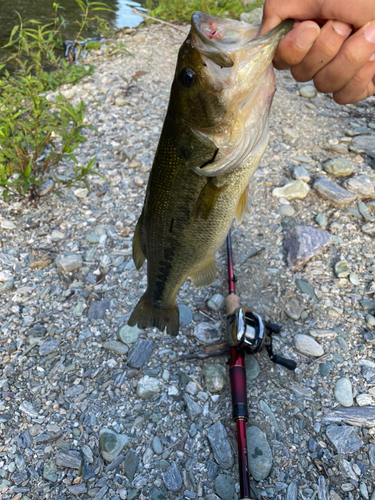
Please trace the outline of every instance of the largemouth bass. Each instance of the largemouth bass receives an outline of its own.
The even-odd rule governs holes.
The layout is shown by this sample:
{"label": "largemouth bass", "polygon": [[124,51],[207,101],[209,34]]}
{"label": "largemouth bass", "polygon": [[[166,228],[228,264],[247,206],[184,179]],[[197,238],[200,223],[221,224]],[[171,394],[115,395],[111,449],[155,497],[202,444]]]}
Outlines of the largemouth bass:
{"label": "largemouth bass", "polygon": [[139,328],[156,327],[162,331],[166,328],[169,334],[178,335],[179,315],[176,299],[177,292],[188,276],[196,287],[209,285],[216,276],[215,253],[222,246],[234,217],[239,223],[247,209],[249,182],[257,167],[268,143],[268,117],[275,88],[275,80],[272,61],[278,42],[292,27],[293,21],[287,20],[264,36],[258,37],[260,30],[258,26],[236,21],[216,18],[196,11],[192,17],[190,34],[180,48],[167,112],[148,183],[143,209],[133,236],[133,259],[138,270],[147,258],[147,290],[135,308],[128,323]]}

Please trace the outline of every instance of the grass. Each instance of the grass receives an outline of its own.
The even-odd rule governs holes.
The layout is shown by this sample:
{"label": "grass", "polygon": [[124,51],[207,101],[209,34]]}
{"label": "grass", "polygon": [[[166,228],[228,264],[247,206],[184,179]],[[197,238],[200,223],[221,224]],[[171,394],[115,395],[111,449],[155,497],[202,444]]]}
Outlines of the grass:
{"label": "grass", "polygon": [[263,6],[265,0],[256,0],[252,3],[245,6],[241,0],[160,0],[155,8],[152,0],[148,0],[146,4],[151,16],[167,21],[178,21],[189,22],[193,11],[201,11],[214,16],[221,17],[228,17],[238,19],[242,12],[248,12],[256,8]]}

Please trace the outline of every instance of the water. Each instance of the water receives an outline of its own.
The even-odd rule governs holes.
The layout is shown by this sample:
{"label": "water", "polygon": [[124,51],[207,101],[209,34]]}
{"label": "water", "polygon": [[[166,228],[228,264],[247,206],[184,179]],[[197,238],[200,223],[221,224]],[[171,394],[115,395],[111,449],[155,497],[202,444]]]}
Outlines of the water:
{"label": "water", "polygon": [[[8,40],[12,29],[14,25],[19,24],[19,19],[15,11],[19,12],[24,22],[31,19],[39,20],[42,24],[47,24],[53,16],[54,13],[52,8],[53,0],[1,0],[0,21],[1,28],[0,39],[0,43],[3,44]],[[142,10],[142,4],[145,5],[145,0],[139,0],[139,2],[135,2],[131,0],[100,0],[105,2],[114,12],[94,12],[93,15],[97,14],[108,21],[117,28],[137,26],[143,19],[139,16],[132,14],[130,9]],[[80,18],[81,11],[74,0],[61,0],[56,3],[65,9],[60,11],[67,23],[67,29],[64,35],[68,38],[73,38],[76,32],[75,21]],[[96,33],[84,33],[88,36],[92,36]]]}

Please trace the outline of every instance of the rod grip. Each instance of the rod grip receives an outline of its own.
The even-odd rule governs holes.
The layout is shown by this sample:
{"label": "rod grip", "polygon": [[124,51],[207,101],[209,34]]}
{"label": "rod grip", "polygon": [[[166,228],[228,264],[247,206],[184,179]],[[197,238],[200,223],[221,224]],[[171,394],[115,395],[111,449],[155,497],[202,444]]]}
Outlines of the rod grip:
{"label": "rod grip", "polygon": [[240,308],[240,299],[238,295],[234,294],[229,294],[226,298],[226,310],[227,316],[230,316],[239,306]]}

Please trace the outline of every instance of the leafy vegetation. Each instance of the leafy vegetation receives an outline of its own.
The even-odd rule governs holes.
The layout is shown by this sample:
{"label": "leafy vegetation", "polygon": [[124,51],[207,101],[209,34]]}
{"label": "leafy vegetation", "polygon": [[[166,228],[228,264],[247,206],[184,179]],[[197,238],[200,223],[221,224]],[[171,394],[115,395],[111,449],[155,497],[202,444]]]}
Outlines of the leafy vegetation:
{"label": "leafy vegetation", "polygon": [[[83,123],[85,103],[81,101],[75,108],[60,96],[56,103],[49,102],[40,92],[43,88],[43,82],[38,82],[35,77],[29,75],[16,78],[10,76],[2,90],[3,96],[0,119],[0,186],[4,187],[3,194],[4,200],[14,196],[27,197],[31,200],[35,200],[62,186],[78,185],[81,181],[89,189],[87,178],[88,173],[100,175],[93,169],[95,162],[95,158],[91,160],[86,167],[79,165],[74,153],[77,146],[87,140],[81,133],[83,129],[89,127]],[[74,162],[75,168],[73,176],[69,178],[59,177],[56,172],[56,167],[64,160],[70,160]],[[48,188],[45,183],[50,180]]]}
{"label": "leafy vegetation", "polygon": [[[60,95],[55,103],[48,101],[46,92],[56,90],[61,84],[74,83],[93,71],[93,66],[75,64],[75,60],[83,48],[90,48],[90,44],[83,44],[83,34],[92,22],[101,22],[95,11],[109,10],[105,3],[86,0],[75,0],[81,11],[81,19],[77,21],[77,34],[69,49],[74,51],[74,56],[66,60],[62,51],[63,45],[62,31],[65,26],[65,20],[61,13],[61,8],[57,3],[53,3],[54,17],[49,23],[44,25],[34,20],[23,22],[19,15],[19,25],[14,26],[7,44],[3,48],[9,49],[9,55],[0,67],[4,75],[0,79],[0,185],[5,200],[15,196],[35,200],[60,187],[83,184],[89,189],[87,175],[92,174],[99,175],[95,168],[95,157],[85,166],[79,165],[74,153],[75,149],[86,140],[81,131],[88,127],[83,122],[85,105],[82,100],[75,108]],[[66,177],[57,176],[56,170],[63,160],[75,163],[74,173]],[[49,180],[51,188],[44,188]],[[91,47],[97,47],[97,42],[91,43]],[[123,52],[127,50],[121,46],[119,50]]]}
{"label": "leafy vegetation", "polygon": [[239,18],[241,13],[253,10],[255,8],[263,6],[265,0],[255,0],[255,2],[246,4],[241,0],[159,0],[156,7],[153,0],[147,0],[146,5],[151,16],[167,21],[173,20],[178,21],[190,21],[191,16],[194,11],[201,11],[214,16],[223,17]]}

